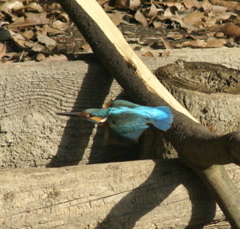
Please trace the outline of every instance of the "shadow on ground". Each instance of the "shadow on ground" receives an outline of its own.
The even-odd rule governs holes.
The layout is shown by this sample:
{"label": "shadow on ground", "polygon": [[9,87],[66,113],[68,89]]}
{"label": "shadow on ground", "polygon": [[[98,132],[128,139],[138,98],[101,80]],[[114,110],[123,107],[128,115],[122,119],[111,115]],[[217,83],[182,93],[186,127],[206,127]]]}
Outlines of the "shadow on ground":
{"label": "shadow on ground", "polygon": [[[204,224],[212,220],[215,216],[216,206],[215,202],[204,185],[196,175],[183,165],[179,163],[178,159],[157,161],[152,173],[146,181],[123,198],[114,206],[106,217],[95,229],[105,229],[109,228],[120,229],[130,229],[137,225],[135,225],[140,218],[149,213],[155,208],[161,208],[166,220],[166,216],[168,209],[168,203],[163,203],[164,201],[179,185],[183,185],[189,193],[189,198],[191,202],[192,208],[191,218],[190,219],[187,228],[197,229],[202,228]],[[174,226],[174,219],[179,216],[179,218],[188,217],[189,219],[189,215],[186,215],[187,210],[181,208],[173,210],[169,208],[169,211],[174,211],[174,216],[169,215],[169,221],[173,220],[173,226],[170,228],[180,228],[178,227]],[[155,220],[159,222],[158,215],[153,214],[151,220],[153,225]],[[189,199],[181,200],[180,198],[179,202],[184,201],[189,202]],[[178,205],[182,207],[183,203]],[[173,206],[177,206],[176,202]],[[159,206],[162,202],[163,205]]]}
{"label": "shadow on ground", "polygon": [[[158,160],[152,173],[146,181],[123,198],[114,206],[106,217],[95,229],[116,229],[120,228],[129,229],[133,228],[139,219],[160,205],[179,185],[183,184],[189,194],[192,206],[192,213],[187,228],[202,228],[201,224],[211,221],[215,217],[216,206],[215,202],[210,196],[208,191],[204,185],[196,175],[183,165],[176,159],[170,160]],[[88,163],[100,163],[116,161],[120,161],[135,160],[139,158],[139,147],[134,146],[130,147],[118,146],[102,146],[103,129],[99,128],[95,134],[90,152],[86,152],[87,147],[90,139],[93,134],[94,125],[85,121],[72,117],[68,121],[64,130],[64,133],[56,155],[48,165],[48,167],[54,167],[76,165],[80,163],[84,158],[85,153],[89,155],[89,159]],[[83,60],[89,65],[88,71],[84,79],[76,101],[71,111],[80,111],[90,107],[101,108],[106,98],[109,93],[113,78],[109,77],[108,75],[93,56],[93,54]],[[84,102],[85,107],[80,102],[82,97],[87,98],[88,102]],[[181,214],[181,210],[176,209],[176,214]],[[166,213],[166,208],[162,207],[163,213]],[[195,182],[199,184],[196,185],[192,184]],[[154,218],[151,220],[154,222]]]}
{"label": "shadow on ground", "polygon": [[[103,147],[103,128],[98,128],[96,134],[95,132],[94,125],[88,122],[75,117],[70,117],[64,129],[64,132],[60,144],[59,144],[57,153],[47,166],[48,167],[56,167],[76,165],[82,162],[83,164],[90,163],[97,163],[132,160],[137,159],[138,149],[136,146],[126,147],[122,146],[116,147],[111,146]],[[83,59],[88,65],[88,70],[86,75],[84,78],[72,111],[81,111],[88,108],[102,108],[104,102],[109,94],[113,79],[102,67],[94,56],[93,54],[85,54]],[[93,143],[91,143],[91,149],[88,148],[89,142],[92,137],[93,139]],[[87,101],[83,100],[84,97]]]}

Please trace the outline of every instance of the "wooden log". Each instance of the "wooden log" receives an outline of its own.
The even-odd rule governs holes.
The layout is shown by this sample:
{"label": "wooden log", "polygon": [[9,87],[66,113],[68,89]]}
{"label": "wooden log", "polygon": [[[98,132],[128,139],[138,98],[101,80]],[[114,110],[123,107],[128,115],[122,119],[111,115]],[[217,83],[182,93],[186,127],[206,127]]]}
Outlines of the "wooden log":
{"label": "wooden log", "polygon": [[[73,118],[68,118],[54,115],[56,112],[71,111],[69,110],[79,111],[91,107],[102,107],[105,102],[120,96],[122,89],[116,81],[112,79],[95,58],[93,54],[83,54],[82,60],[73,62],[35,63],[19,63],[8,65],[2,65],[0,69],[0,124],[3,131],[7,131],[7,134],[0,134],[0,143],[1,147],[0,162],[0,168],[13,167],[48,166],[58,166],[95,163],[134,159],[138,156],[134,146],[131,150],[124,147],[103,147],[102,144],[103,133],[101,128],[96,129],[94,126],[86,122]],[[229,67],[240,68],[239,49],[220,49],[194,50],[194,52],[190,49],[176,50],[172,50],[170,56],[165,58],[155,57],[141,57],[146,65],[153,71],[159,67],[168,64],[173,63],[180,58],[191,61],[204,61],[207,57],[210,63],[221,63]],[[191,95],[188,96],[188,108],[198,117],[200,117],[199,107],[193,108],[200,103],[191,102]],[[149,140],[145,140],[147,153],[156,149]],[[226,120],[215,119],[213,125],[215,126],[228,121]],[[174,92],[175,97],[184,105],[184,100]],[[203,123],[209,121],[202,118]],[[212,116],[215,114],[210,112],[209,115]],[[221,112],[221,105],[218,112]]]}
{"label": "wooden log", "polygon": [[226,67],[222,65],[205,62],[188,62],[180,60],[175,63],[166,65],[158,68],[155,72],[156,75],[159,79],[168,89],[180,103],[186,107],[201,123],[213,132],[220,134],[226,134],[234,131],[238,131],[240,126],[240,110],[239,106],[240,100],[240,71],[236,69]]}
{"label": "wooden log", "polygon": [[121,89],[116,82],[112,84],[113,79],[109,77],[92,55],[91,56],[92,62],[88,64],[83,61],[77,62],[45,63],[38,64],[34,63],[28,63],[8,65],[3,65],[0,70],[1,74],[0,83],[1,87],[0,96],[0,115],[1,119],[0,124],[3,130],[8,133],[2,134],[0,139],[1,147],[0,161],[1,167],[55,166],[60,166],[78,164],[79,162],[84,164],[104,161],[103,157],[108,156],[104,154],[105,150],[102,146],[101,129],[97,131],[90,123],[75,119],[69,119],[57,116],[57,112],[73,110],[82,110],[91,107],[102,107],[105,100],[109,101],[120,93]]}
{"label": "wooden log", "polygon": [[[188,227],[196,228],[208,223],[205,228],[210,228],[214,225],[218,228],[230,228],[221,211],[215,204],[204,185],[198,178],[177,160],[155,161],[138,161],[81,166],[76,166],[57,168],[47,168],[2,169],[0,173],[1,184],[0,189],[0,211],[1,215],[0,220],[1,228],[86,228],[90,229],[97,228],[105,229],[114,228],[184,228]],[[226,166],[235,182],[239,183],[240,171],[237,166]]]}
{"label": "wooden log", "polygon": [[239,147],[240,143],[240,133],[238,132],[222,135],[214,134],[199,124],[195,118],[183,107],[174,98],[156,79],[128,45],[121,34],[106,15],[101,7],[93,0],[86,1],[78,0],[72,0],[66,1],[58,0],[64,10],[71,15],[71,18],[87,40],[103,65],[118,81],[120,84],[131,96],[142,104],[153,106],[168,104],[173,108],[174,117],[174,121],[171,127],[167,132],[163,134],[171,143],[177,151],[182,162],[199,174],[211,191],[233,228],[240,228],[240,195],[224,168],[220,166],[224,164],[234,163],[240,165]]}
{"label": "wooden log", "polygon": [[[95,228],[98,223],[104,228],[109,228],[116,223],[116,214],[122,215],[117,219],[129,229],[135,224],[134,228],[168,227],[179,228],[184,228],[188,225],[199,225],[214,220],[209,226],[209,228],[216,223],[219,228],[230,228],[218,206],[215,212],[215,205],[213,201],[199,179],[188,170],[176,162],[158,162],[157,167],[150,161],[110,164],[107,169],[108,164],[52,169],[3,169],[0,174],[2,183],[0,191],[2,211],[6,211],[2,215],[1,222],[5,228],[14,228],[35,227],[48,228],[52,225],[61,228],[71,227],[82,228]],[[101,107],[104,100],[108,100],[119,94],[122,90],[116,82],[111,79],[98,63],[92,60],[90,63],[86,61],[53,63],[27,63],[3,65],[0,70],[2,76],[0,80],[1,89],[0,112],[2,130],[6,130],[8,134],[1,134],[1,167],[20,167],[49,165],[53,161],[53,165],[72,165],[80,163],[89,163],[94,156],[101,162],[107,161],[105,148],[101,146],[102,133],[94,129],[94,134],[89,134],[93,127],[87,123],[75,120],[68,120],[64,117],[55,116],[55,112],[70,110],[80,110],[87,107]],[[153,69],[157,68],[162,59],[156,58],[144,58],[145,62]],[[234,183],[239,184],[239,170],[237,166],[229,167]],[[174,49],[170,61],[177,59],[182,52]],[[212,50],[213,60],[220,50]],[[232,58],[239,58],[238,48]],[[207,54],[200,50],[203,60]],[[76,150],[80,145],[83,155]],[[76,197],[73,193],[80,193],[81,198]],[[132,207],[126,210],[125,205]],[[76,173],[80,180],[76,181]],[[231,59],[228,64],[232,64]],[[77,144],[78,140],[82,144]],[[91,182],[88,177],[92,177]]]}

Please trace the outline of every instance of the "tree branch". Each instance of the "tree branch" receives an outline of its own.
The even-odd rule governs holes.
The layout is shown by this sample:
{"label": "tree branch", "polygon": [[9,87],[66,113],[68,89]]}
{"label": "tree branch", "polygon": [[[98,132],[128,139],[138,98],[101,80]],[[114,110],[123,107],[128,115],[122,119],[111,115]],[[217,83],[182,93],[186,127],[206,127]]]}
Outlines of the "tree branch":
{"label": "tree branch", "polygon": [[[219,187],[225,191],[219,192],[215,186],[215,183],[231,183],[231,187],[234,187],[225,170],[221,168],[222,176],[219,176],[219,166],[212,166],[216,164],[220,165],[234,162],[239,165],[239,158],[240,148],[235,147],[239,144],[239,137],[238,133],[233,133],[223,136],[212,133],[206,128],[199,124],[166,90],[156,79],[153,74],[149,71],[124,40],[121,34],[106,15],[96,1],[92,0],[71,0],[67,1],[63,0],[58,0],[63,8],[70,16],[80,31],[84,36],[103,65],[117,80],[121,86],[125,89],[134,100],[142,104],[153,106],[168,104],[173,108],[175,117],[173,126],[163,135],[170,141],[177,151],[181,160],[199,174],[210,187],[217,201],[233,227],[240,228],[240,197],[239,193],[231,190],[226,185]],[[217,171],[210,174],[208,171]],[[238,197],[233,199],[233,194]],[[225,202],[227,198],[230,202]]]}

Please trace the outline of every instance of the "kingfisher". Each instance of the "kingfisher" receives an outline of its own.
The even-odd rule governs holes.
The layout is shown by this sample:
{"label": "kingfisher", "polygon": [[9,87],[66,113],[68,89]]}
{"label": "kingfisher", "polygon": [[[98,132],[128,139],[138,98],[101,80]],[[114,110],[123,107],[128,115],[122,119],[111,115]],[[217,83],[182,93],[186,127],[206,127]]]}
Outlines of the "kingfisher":
{"label": "kingfisher", "polygon": [[169,107],[165,106],[154,107],[144,106],[139,105],[128,101],[122,100],[115,100],[106,104],[105,108],[99,109],[87,109],[81,112],[76,112],[56,113],[59,115],[72,116],[81,118],[105,128],[105,134],[104,136],[105,144],[113,144],[109,140],[113,135],[115,138],[125,140],[132,143],[137,143],[139,138],[143,133],[147,129],[152,125],[159,129],[163,131],[167,131],[171,127],[173,120],[173,115]]}

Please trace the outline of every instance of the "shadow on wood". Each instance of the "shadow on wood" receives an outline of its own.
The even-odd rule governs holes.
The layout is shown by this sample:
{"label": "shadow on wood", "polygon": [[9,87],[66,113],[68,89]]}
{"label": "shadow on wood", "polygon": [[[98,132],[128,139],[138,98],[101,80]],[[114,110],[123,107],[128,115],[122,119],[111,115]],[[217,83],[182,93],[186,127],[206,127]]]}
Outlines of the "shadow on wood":
{"label": "shadow on wood", "polygon": [[[82,160],[85,153],[88,158],[88,163],[99,163],[117,161],[124,161],[137,159],[139,150],[136,146],[125,147],[121,146],[116,147],[110,146],[104,147],[102,146],[103,138],[103,128],[94,128],[94,125],[84,120],[74,117],[70,117],[66,124],[57,153],[46,167],[54,167],[76,165]],[[88,68],[75,102],[70,111],[81,111],[88,108],[101,108],[110,92],[110,89],[112,85],[113,79],[100,65],[93,54],[82,55],[82,60],[87,64]],[[65,92],[71,94],[71,90]],[[92,145],[90,149],[88,148],[89,144]]]}
{"label": "shadow on wood", "polygon": [[212,220],[224,220],[223,216],[218,206],[215,212],[215,205],[208,192],[198,177],[191,172],[176,159],[163,161],[153,161],[149,160],[128,162],[73,166],[57,168],[36,168],[14,169],[3,169],[0,175],[1,184],[0,191],[2,197],[0,201],[0,210],[1,214],[0,223],[5,228],[33,228],[37,226],[43,229],[54,228],[95,228],[114,229],[123,228],[127,229],[136,228],[184,228],[188,226],[194,228]]}
{"label": "shadow on wood", "polygon": [[[144,183],[135,188],[125,196],[116,204],[114,206],[106,217],[95,229],[105,229],[112,228],[117,229],[124,228],[129,229],[134,228],[138,228],[138,220],[148,214],[148,216],[151,220],[152,225],[157,226],[159,218],[164,218],[164,221],[172,221],[172,227],[177,226],[175,227],[196,228],[202,226],[214,219],[216,208],[216,204],[210,195],[209,192],[203,183],[189,170],[185,166],[181,165],[177,159],[173,159],[156,163],[151,174]],[[167,212],[171,211],[166,200],[170,194],[172,194],[179,185],[186,189],[189,194],[189,198],[191,202],[191,216],[186,214],[187,208],[189,211],[189,204],[184,210],[182,207],[178,208],[176,203],[175,215],[172,215]],[[175,180],[181,174],[188,178],[183,180]],[[176,223],[177,217],[181,218],[182,223]],[[169,225],[162,223],[161,228],[169,227]],[[159,208],[157,214],[153,213],[155,208]],[[185,200],[179,197],[179,202],[184,202]],[[183,221],[187,221],[188,223],[183,223]],[[162,213],[162,217],[158,215]]]}
{"label": "shadow on wood", "polygon": [[214,134],[200,124],[166,89],[157,79],[134,52],[128,44],[121,33],[106,14],[100,5],[95,1],[90,1],[72,0],[67,1],[58,0],[65,11],[69,14],[71,18],[90,45],[93,51],[98,57],[102,64],[128,93],[131,93],[131,98],[138,103],[150,106],[168,105],[173,109],[174,121],[170,129],[163,134],[171,143],[177,151],[181,161],[199,175],[209,188],[231,225],[233,228],[240,228],[240,195],[236,187],[222,165],[231,163],[240,164],[239,150],[240,138],[239,133],[231,133],[228,135],[222,136]]}

